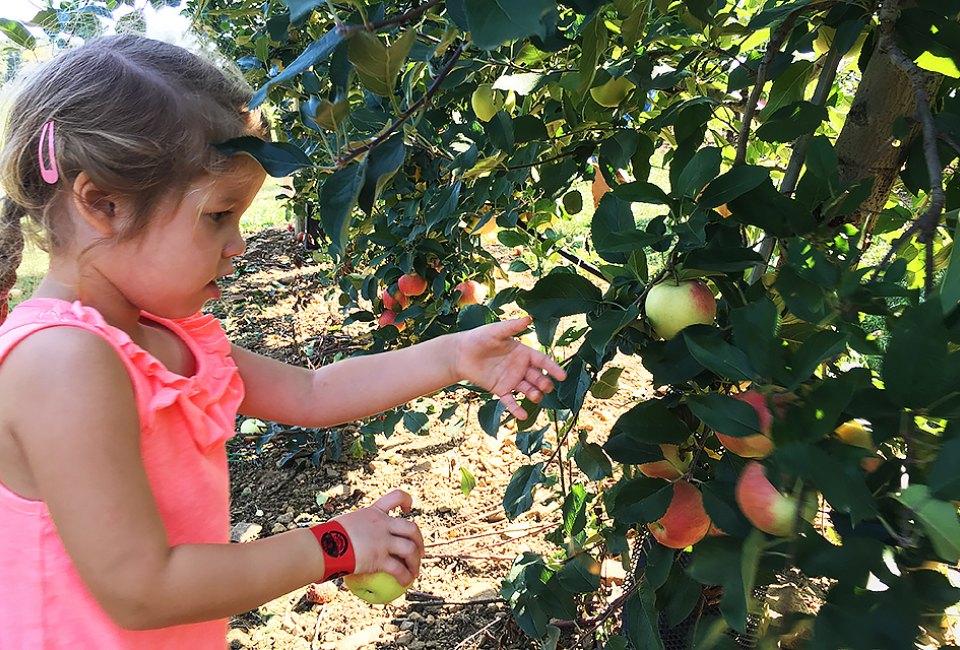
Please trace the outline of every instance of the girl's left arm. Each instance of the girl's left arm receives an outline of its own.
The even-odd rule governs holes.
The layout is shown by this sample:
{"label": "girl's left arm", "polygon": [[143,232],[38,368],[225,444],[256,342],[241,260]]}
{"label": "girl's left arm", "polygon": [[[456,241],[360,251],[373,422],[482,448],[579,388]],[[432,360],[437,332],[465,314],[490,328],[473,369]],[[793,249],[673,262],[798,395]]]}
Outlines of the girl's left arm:
{"label": "girl's left arm", "polygon": [[383,353],[350,358],[312,371],[282,363],[234,346],[233,354],[246,388],[246,396],[240,409],[245,415],[292,425],[321,428],[361,419],[384,411],[463,380],[467,380],[497,395],[511,413],[522,419],[527,415],[517,402],[514,393],[521,393],[536,403],[554,387],[551,377],[562,380],[566,374],[554,360],[514,338],[530,324],[529,317],[484,326],[473,330],[443,336],[406,348]]}

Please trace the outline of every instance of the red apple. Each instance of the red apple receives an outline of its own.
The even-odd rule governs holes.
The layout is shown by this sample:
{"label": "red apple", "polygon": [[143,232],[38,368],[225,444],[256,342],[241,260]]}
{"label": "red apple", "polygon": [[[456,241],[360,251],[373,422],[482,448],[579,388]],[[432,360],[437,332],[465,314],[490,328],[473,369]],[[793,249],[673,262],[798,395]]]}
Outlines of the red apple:
{"label": "red apple", "polygon": [[705,536],[710,527],[711,522],[703,507],[702,496],[699,490],[687,481],[680,480],[672,484],[673,496],[664,516],[657,521],[647,524],[650,531],[660,544],[669,548],[682,549],[697,543]]}
{"label": "red apple", "polygon": [[692,453],[686,451],[680,454],[678,445],[668,444],[659,444],[665,460],[648,462],[639,465],[638,470],[646,476],[653,478],[660,478],[668,480],[674,480],[680,478],[689,467],[692,461]]}
{"label": "red apple", "polygon": [[481,303],[486,297],[486,289],[483,285],[471,279],[470,281],[462,282],[456,285],[454,289],[460,293],[457,303],[460,306],[464,306]]}
{"label": "red apple", "polygon": [[[737,502],[744,515],[757,528],[774,536],[787,536],[791,534],[797,514],[798,501],[796,497],[785,495],[778,491],[766,477],[766,468],[758,462],[750,461],[742,471],[738,479],[735,492]],[[817,495],[811,494],[809,499],[803,505],[802,518],[808,521],[812,521],[817,511]]]}
{"label": "red apple", "polygon": [[842,424],[835,429],[835,433],[840,440],[846,444],[866,450],[871,454],[861,459],[861,466],[866,472],[871,473],[877,470],[884,460],[875,453],[876,449],[872,437],[871,431],[865,427],[863,423],[857,420],[852,420]]}
{"label": "red apple", "polygon": [[695,324],[712,324],[716,315],[717,304],[714,296],[707,285],[699,280],[676,281],[671,278],[653,286],[647,294],[644,305],[647,320],[660,337],[669,340],[687,326]]}
{"label": "red apple", "polygon": [[380,328],[383,328],[389,325],[392,325],[400,331],[404,330],[406,326],[405,321],[396,321],[396,313],[393,311],[387,310],[382,312],[379,318],[378,323]]}
{"label": "red apple", "polygon": [[411,303],[411,299],[398,291],[395,294],[391,295],[387,289],[384,289],[381,294],[381,298],[384,308],[391,311],[397,312],[408,307]]}
{"label": "red apple", "polygon": [[773,416],[767,404],[766,397],[762,394],[751,390],[733,395],[734,398],[748,403],[754,408],[757,414],[762,433],[743,437],[735,437],[716,432],[717,438],[726,449],[739,456],[747,458],[763,458],[769,455],[773,450],[774,446],[770,436]]}
{"label": "red apple", "polygon": [[398,287],[400,292],[407,296],[418,296],[424,293],[427,288],[427,281],[414,272],[410,272],[400,277],[398,281]]}

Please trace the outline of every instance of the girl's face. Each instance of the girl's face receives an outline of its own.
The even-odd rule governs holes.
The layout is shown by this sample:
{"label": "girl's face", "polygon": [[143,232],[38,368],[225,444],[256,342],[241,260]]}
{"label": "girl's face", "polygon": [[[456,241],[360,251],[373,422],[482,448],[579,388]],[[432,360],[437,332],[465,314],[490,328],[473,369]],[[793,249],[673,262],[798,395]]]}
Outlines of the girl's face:
{"label": "girl's face", "polygon": [[207,300],[218,298],[221,293],[215,281],[232,273],[234,269],[232,259],[244,252],[246,245],[239,228],[240,218],[253,201],[266,177],[262,169],[254,159],[241,157],[228,174],[204,177],[193,183],[179,202],[175,198],[165,204],[145,231],[133,239],[111,246],[112,251],[101,259],[100,270],[109,274],[111,282],[128,302],[140,309],[164,318],[182,318],[196,313]]}

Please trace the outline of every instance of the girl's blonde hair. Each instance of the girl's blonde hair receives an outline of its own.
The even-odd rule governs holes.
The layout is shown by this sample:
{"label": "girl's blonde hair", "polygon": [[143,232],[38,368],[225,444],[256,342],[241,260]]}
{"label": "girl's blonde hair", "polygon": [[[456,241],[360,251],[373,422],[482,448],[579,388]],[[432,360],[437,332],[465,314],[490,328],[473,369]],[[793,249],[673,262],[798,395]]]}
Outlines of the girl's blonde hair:
{"label": "girl's blonde hair", "polygon": [[[21,220],[26,216],[44,236],[42,244],[53,251],[70,235],[56,219],[58,202],[69,192],[78,173],[85,171],[100,190],[128,201],[133,213],[120,239],[132,237],[143,229],[161,200],[182,191],[203,174],[226,171],[230,161],[211,145],[244,135],[269,136],[262,115],[246,110],[253,91],[234,67],[216,64],[181,47],[135,35],[99,37],[42,64],[17,83],[3,132],[4,141],[0,153],[0,185],[6,195],[0,208],[0,313],[4,310],[23,253],[24,241]],[[55,126],[55,159],[60,178],[55,185],[43,181],[38,153],[43,126],[52,119]]]}

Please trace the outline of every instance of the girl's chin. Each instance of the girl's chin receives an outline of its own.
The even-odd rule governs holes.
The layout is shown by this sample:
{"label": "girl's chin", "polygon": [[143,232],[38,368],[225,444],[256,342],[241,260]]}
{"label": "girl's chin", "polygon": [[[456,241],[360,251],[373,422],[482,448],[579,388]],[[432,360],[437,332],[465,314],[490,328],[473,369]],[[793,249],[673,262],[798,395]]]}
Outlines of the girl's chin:
{"label": "girl's chin", "polygon": [[215,281],[211,281],[207,286],[208,290],[212,296],[211,299],[219,299],[221,296],[221,291],[219,287]]}

